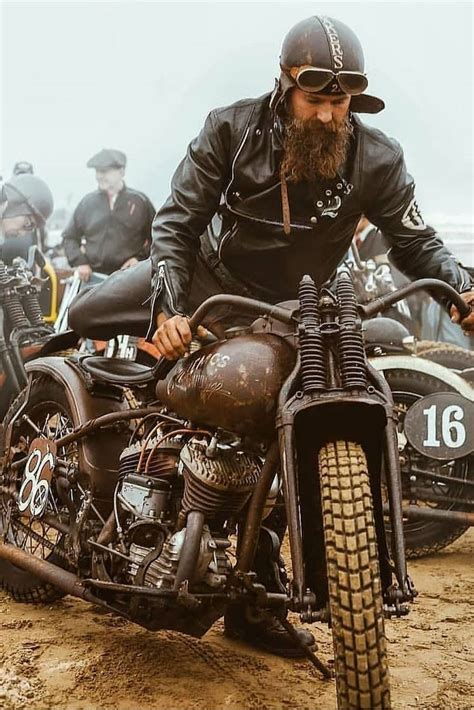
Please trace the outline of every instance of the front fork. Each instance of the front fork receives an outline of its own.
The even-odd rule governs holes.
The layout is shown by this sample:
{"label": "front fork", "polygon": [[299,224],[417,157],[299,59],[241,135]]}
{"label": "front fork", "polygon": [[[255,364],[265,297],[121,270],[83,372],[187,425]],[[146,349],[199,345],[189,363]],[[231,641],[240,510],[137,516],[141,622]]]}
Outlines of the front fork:
{"label": "front fork", "polygon": [[[399,616],[408,613],[408,609],[404,603],[412,601],[417,594],[416,590],[407,570],[403,523],[402,500],[402,485],[398,447],[397,424],[392,411],[392,416],[388,418],[384,433],[383,448],[387,490],[389,502],[389,513],[391,529],[391,550],[397,584],[389,587],[387,591],[387,613]],[[375,385],[385,396],[388,401],[392,401],[391,391],[388,384],[382,374],[368,363],[368,371],[369,377]]]}
{"label": "front fork", "polygon": [[[315,610],[316,596],[306,587],[303,546],[303,529],[300,510],[301,502],[298,483],[296,450],[294,436],[294,414],[284,410],[280,416],[278,424],[282,478],[286,510],[293,575],[291,607],[300,613],[302,620],[307,622],[321,619],[325,614],[320,610]],[[403,527],[400,465],[399,461],[396,422],[389,416],[383,434],[383,454],[386,472],[386,482],[390,507],[390,517],[392,533],[391,552],[394,564],[389,563],[397,581],[384,589],[384,608],[387,616],[403,616],[409,612],[408,603],[413,600],[417,593],[407,571]],[[390,403],[391,392],[384,378],[369,366],[369,377]],[[380,525],[383,526],[383,514],[380,509]],[[379,550],[383,556],[384,551],[379,543]]]}

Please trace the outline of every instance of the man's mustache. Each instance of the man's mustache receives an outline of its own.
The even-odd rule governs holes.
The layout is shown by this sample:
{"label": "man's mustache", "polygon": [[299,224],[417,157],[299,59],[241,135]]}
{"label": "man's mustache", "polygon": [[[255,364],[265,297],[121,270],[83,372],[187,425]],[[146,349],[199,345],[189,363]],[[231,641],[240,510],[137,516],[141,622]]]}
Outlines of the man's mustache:
{"label": "man's mustache", "polygon": [[331,134],[339,132],[341,129],[341,124],[339,124],[333,120],[326,122],[322,122],[316,118],[308,119],[296,122],[294,123],[300,123],[301,127],[310,132],[320,134],[322,135],[327,134]]}

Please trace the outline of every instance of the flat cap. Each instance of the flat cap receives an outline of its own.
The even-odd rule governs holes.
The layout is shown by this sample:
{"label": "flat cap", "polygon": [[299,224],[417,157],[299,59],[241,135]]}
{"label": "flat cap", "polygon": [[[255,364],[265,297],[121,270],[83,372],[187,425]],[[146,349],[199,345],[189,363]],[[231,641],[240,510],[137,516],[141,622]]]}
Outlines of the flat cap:
{"label": "flat cap", "polygon": [[126,167],[126,155],[121,151],[113,149],[102,149],[87,162],[87,167],[97,169],[118,168]]}

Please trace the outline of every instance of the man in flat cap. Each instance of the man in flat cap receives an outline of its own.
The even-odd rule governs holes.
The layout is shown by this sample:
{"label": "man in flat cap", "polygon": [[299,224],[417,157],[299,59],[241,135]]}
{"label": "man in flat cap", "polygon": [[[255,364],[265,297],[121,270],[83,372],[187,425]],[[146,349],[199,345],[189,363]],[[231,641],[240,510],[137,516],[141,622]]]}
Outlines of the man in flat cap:
{"label": "man in flat cap", "polygon": [[151,238],[151,226],[155,211],[152,204],[146,195],[127,186],[124,181],[126,156],[123,152],[113,149],[102,149],[87,162],[87,167],[95,169],[99,189],[86,195],[76,208],[69,224],[63,233],[63,242],[66,256],[70,265],[76,268],[78,274],[83,281],[89,281],[93,271],[109,274],[120,269],[125,269],[148,257]]}

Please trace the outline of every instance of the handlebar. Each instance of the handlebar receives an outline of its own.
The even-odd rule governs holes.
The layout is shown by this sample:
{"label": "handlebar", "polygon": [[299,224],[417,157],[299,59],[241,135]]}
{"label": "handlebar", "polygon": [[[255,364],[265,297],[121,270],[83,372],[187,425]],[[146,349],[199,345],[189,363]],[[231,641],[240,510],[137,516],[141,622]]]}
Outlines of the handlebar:
{"label": "handlebar", "polygon": [[364,306],[360,305],[359,308],[360,312],[367,318],[371,317],[386,310],[400,300],[417,291],[422,290],[426,290],[437,291],[444,294],[458,310],[463,318],[469,315],[471,311],[470,307],[456,290],[446,283],[438,279],[430,279],[428,278],[415,281],[389,294],[375,299],[370,303]]}
{"label": "handlebar", "polygon": [[[470,314],[470,307],[453,287],[438,279],[427,278],[415,281],[389,294],[378,298],[366,305],[359,305],[359,311],[366,319],[386,310],[398,301],[402,300],[414,292],[425,289],[442,293],[456,306],[463,318]],[[189,321],[191,332],[195,331],[209,311],[218,306],[231,306],[256,316],[270,316],[287,324],[294,323],[294,312],[282,307],[245,297],[221,294],[213,296],[205,300],[197,309]]]}
{"label": "handlebar", "polygon": [[[190,329],[194,333],[209,311],[218,306],[233,306],[256,316],[271,316],[287,324],[295,323],[294,311],[254,299],[232,295],[220,294],[208,298],[199,306],[189,320]],[[365,306],[358,305],[360,313],[367,318],[385,310],[398,301],[403,299],[408,295],[416,291],[424,289],[436,290],[444,293],[459,310],[464,319],[470,312],[470,307],[454,289],[444,282],[437,279],[420,279],[392,293],[377,299]],[[148,375],[136,375],[132,382],[143,382],[148,381],[152,378],[160,378],[165,376],[170,369],[174,366],[174,362],[166,360],[161,356]]]}
{"label": "handlebar", "polygon": [[231,295],[219,294],[208,298],[198,307],[189,321],[189,325],[192,332],[195,332],[197,328],[201,323],[205,315],[214,308],[223,305],[238,308],[256,316],[262,316],[266,315],[271,316],[287,324],[291,324],[294,320],[293,315],[293,311],[271,304],[250,298]]}

